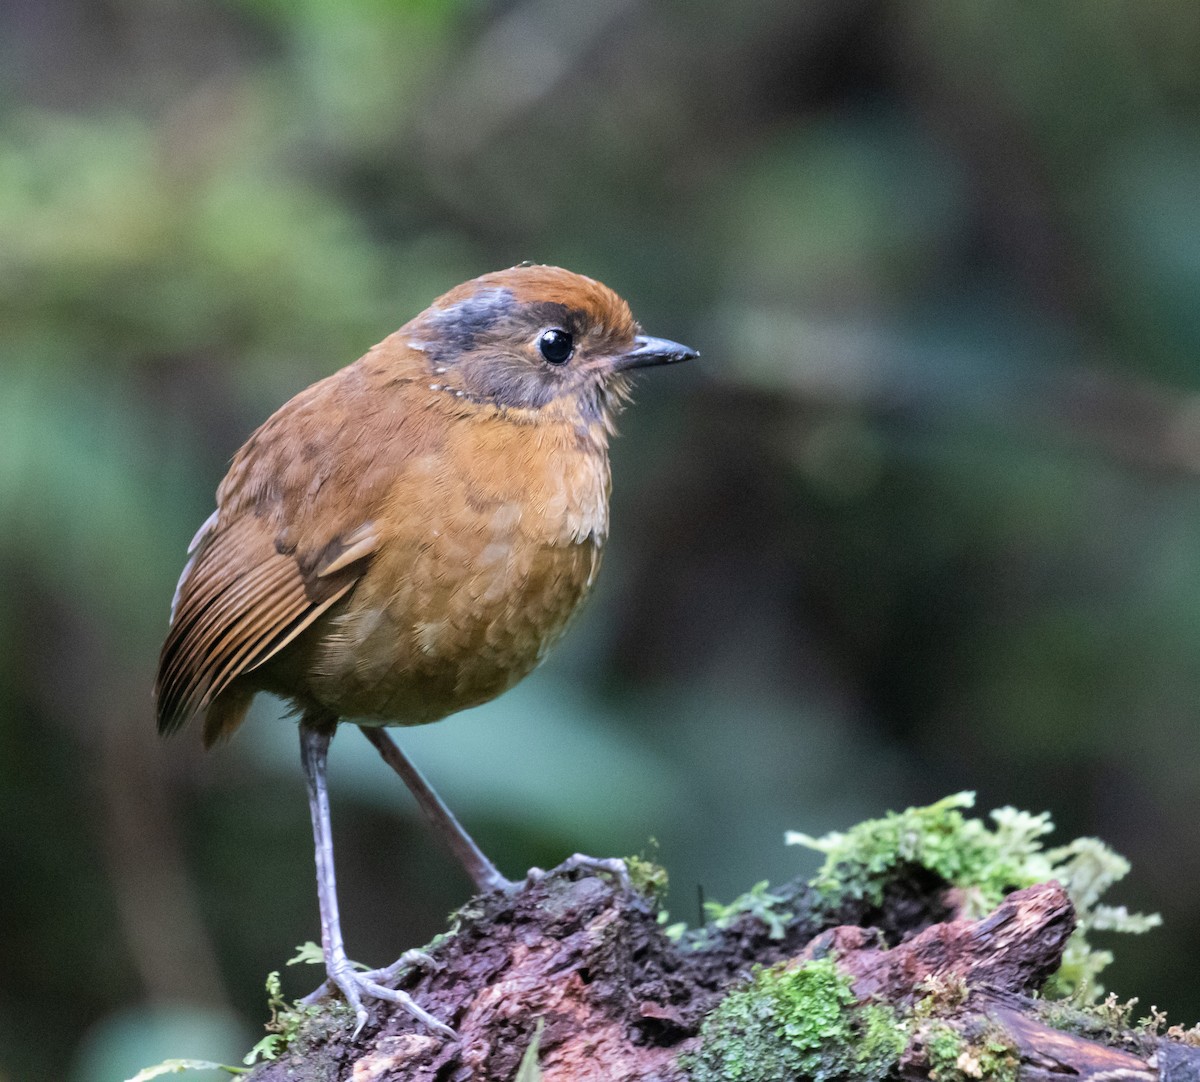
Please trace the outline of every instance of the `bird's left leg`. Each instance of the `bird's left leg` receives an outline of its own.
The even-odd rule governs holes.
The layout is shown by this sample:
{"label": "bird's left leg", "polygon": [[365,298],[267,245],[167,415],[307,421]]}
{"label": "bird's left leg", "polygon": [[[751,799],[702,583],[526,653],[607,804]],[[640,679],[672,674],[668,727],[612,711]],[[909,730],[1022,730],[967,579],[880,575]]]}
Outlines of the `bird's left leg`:
{"label": "bird's left leg", "polygon": [[345,950],[338,907],[329,803],[326,779],[327,752],[337,721],[305,715],[300,724],[301,749],[313,827],[323,951],[328,977],[342,992],[356,1016],[355,1036],[369,1018],[362,1001],[365,995],[395,1003],[433,1030],[453,1039],[456,1035],[453,1030],[422,1009],[405,992],[380,985],[377,978],[387,975],[388,971],[360,973],[348,958]]}

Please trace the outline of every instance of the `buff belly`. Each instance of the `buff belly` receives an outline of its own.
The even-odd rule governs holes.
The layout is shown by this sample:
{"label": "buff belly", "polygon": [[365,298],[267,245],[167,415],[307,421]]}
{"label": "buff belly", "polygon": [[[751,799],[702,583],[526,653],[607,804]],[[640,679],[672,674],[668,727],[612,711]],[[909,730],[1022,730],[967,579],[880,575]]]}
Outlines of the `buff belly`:
{"label": "buff belly", "polygon": [[[334,613],[315,639],[307,678],[308,697],[339,716],[397,725],[424,724],[487,701],[508,689],[536,667],[556,641],[587,594],[600,564],[600,547],[592,541],[545,547],[492,541],[479,548],[449,541],[432,544],[421,550],[385,552],[349,598],[342,611]],[[384,565],[391,560],[404,560],[409,574],[397,575]],[[385,582],[392,586],[386,594],[375,584]]]}

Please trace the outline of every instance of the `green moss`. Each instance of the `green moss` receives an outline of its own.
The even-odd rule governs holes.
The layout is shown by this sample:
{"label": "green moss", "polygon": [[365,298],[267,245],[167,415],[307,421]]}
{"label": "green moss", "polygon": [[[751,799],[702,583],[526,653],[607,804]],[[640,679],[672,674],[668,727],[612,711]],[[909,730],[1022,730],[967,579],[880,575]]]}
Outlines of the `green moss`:
{"label": "green moss", "polygon": [[922,1034],[928,1063],[930,1082],[1016,1082],[1019,1058],[1000,1030],[990,1027],[975,1035],[966,1035],[944,1023],[932,1022]]}
{"label": "green moss", "polygon": [[952,1012],[967,1001],[969,994],[969,989],[965,981],[959,974],[952,973],[934,974],[921,981],[916,990],[922,994],[912,1007],[912,1017],[917,1020],[935,1017]]}
{"label": "green moss", "polygon": [[848,899],[861,899],[873,905],[882,905],[886,888],[905,867],[920,866],[964,892],[964,917],[981,917],[997,905],[1007,892],[1053,879],[1060,881],[1073,899],[1079,926],[1066,947],[1063,963],[1049,992],[1065,996],[1083,989],[1093,999],[1104,991],[1095,979],[1113,958],[1110,952],[1094,948],[1088,940],[1093,931],[1140,933],[1161,923],[1157,915],[1130,914],[1125,908],[1100,905],[1100,896],[1129,871],[1129,863],[1098,840],[1084,837],[1059,848],[1045,848],[1042,839],[1054,829],[1047,813],[1035,815],[1008,807],[991,812],[992,824],[962,814],[974,805],[974,793],[962,792],[927,807],[911,808],[818,839],[798,832],[788,832],[787,843],[807,846],[825,854],[825,861],[811,885],[834,906]]}
{"label": "green moss", "polygon": [[[750,984],[729,994],[704,1022],[698,1051],[680,1061],[693,1082],[773,1082],[783,1078],[824,1082],[847,1079],[875,1082],[893,1072],[913,1033],[927,1054],[931,1078],[944,1082],[980,1079],[1015,1082],[1018,1060],[1001,1031],[994,1027],[964,1034],[949,1023],[968,992],[961,980],[947,978],[920,988],[920,999],[901,1015],[888,1006],[859,1002],[832,957],[794,966],[782,965],[759,971]],[[991,910],[1011,891],[1056,878],[1070,894],[1079,921],[1050,992],[1072,996],[1071,1017],[1079,1017],[1078,1005],[1100,996],[1095,977],[1112,956],[1090,945],[1088,934],[1106,931],[1140,932],[1156,925],[1159,919],[1100,904],[1102,894],[1129,871],[1125,860],[1095,839],[1079,839],[1063,847],[1047,848],[1043,840],[1054,828],[1047,814],[1034,815],[1008,807],[992,813],[990,822],[963,814],[974,805],[974,794],[960,793],[927,807],[907,809],[819,839],[793,833],[787,840],[823,851],[825,863],[810,884],[834,911],[855,898],[871,905],[883,905],[888,887],[916,867],[924,868],[961,892],[963,916],[977,919]],[[779,936],[793,915],[784,908],[788,901],[760,884],[728,906],[708,904],[709,928],[723,928],[750,913]],[[1109,1001],[1091,1011],[1113,1011]],[[1103,1021],[1083,1015],[1094,1027]]]}
{"label": "green moss", "polygon": [[1053,828],[1046,814],[1036,816],[1007,809],[994,814],[998,818],[994,830],[978,819],[965,817],[960,810],[974,806],[973,793],[958,793],[929,806],[889,813],[880,819],[868,820],[843,833],[831,833],[819,839],[789,831],[786,842],[810,847],[826,854],[826,860],[811,885],[833,902],[857,897],[877,906],[883,902],[884,890],[897,867],[917,865],[970,892],[969,904],[979,917],[996,905],[1006,891],[1048,878],[1052,868],[1045,859],[1039,839]]}
{"label": "green moss", "polygon": [[699,1050],[680,1061],[693,1082],[776,1082],[783,1078],[821,1082],[839,1079],[873,1082],[884,1079],[905,1046],[905,1036],[891,1009],[876,1005],[858,1006],[848,978],[839,972],[831,957],[794,967],[778,966],[759,971],[749,986],[731,993],[703,1023]]}
{"label": "green moss", "polygon": [[981,1040],[973,1046],[969,1053],[979,1065],[979,1074],[972,1073],[971,1077],[990,1079],[1000,1082],[1017,1082],[1020,1059],[1019,1050],[1001,1036],[994,1034]]}
{"label": "green moss", "polygon": [[266,985],[271,1019],[266,1023],[267,1035],[258,1042],[244,1058],[243,1062],[248,1065],[261,1061],[275,1060],[288,1051],[302,1050],[307,1046],[323,1042],[338,1033],[346,1031],[354,1026],[354,1012],[342,1000],[329,1000],[318,1006],[289,1003],[283,998],[279,972],[274,970],[267,976]]}
{"label": "green moss", "polygon": [[708,900],[704,904],[705,914],[714,928],[724,930],[730,927],[743,916],[749,915],[760,921],[767,927],[770,939],[782,939],[785,935],[787,923],[794,919],[795,913],[783,908],[786,899],[769,891],[768,881],[764,880],[757,883],[748,891],[727,905]]}
{"label": "green moss", "polygon": [[849,1054],[848,1059],[855,1069],[846,1072],[846,1076],[855,1079],[880,1079],[886,1077],[906,1046],[908,1038],[907,1026],[892,1008],[877,1004],[868,1004],[855,1009],[855,1024],[852,1028],[858,1031],[856,1044],[845,1050]]}
{"label": "green moss", "polygon": [[1037,1013],[1040,1020],[1051,1027],[1095,1041],[1143,1050],[1148,1056],[1161,1036],[1165,1036],[1191,1046],[1200,1046],[1200,1026],[1189,1028],[1170,1024],[1165,1012],[1152,1005],[1148,1015],[1138,1017],[1136,1011],[1139,1002],[1136,997],[1123,1002],[1111,992],[1102,1002],[1080,1003],[1080,996],[1070,1000],[1049,1001],[1040,1003]]}
{"label": "green moss", "polygon": [[633,889],[656,903],[666,895],[669,883],[667,870],[652,861],[641,857],[631,856],[623,859]]}
{"label": "green moss", "polygon": [[924,1040],[929,1068],[929,1076],[933,1082],[948,1082],[952,1079],[962,1077],[956,1066],[964,1049],[964,1041],[958,1032],[950,1026],[939,1023],[929,1025],[924,1035]]}
{"label": "green moss", "polygon": [[931,1082],[1017,1082],[1019,1057],[1001,1029],[990,1024],[964,1033],[934,1013],[940,1010],[954,1010],[961,1000],[955,987],[940,988],[919,1000],[910,1013],[902,1015],[887,1005],[857,1001],[849,977],[841,973],[832,957],[790,967],[785,964],[759,971],[749,985],[732,993],[708,1016],[701,1030],[699,1050],[679,1060],[691,1082],[876,1082],[894,1076],[905,1047],[923,1050]]}

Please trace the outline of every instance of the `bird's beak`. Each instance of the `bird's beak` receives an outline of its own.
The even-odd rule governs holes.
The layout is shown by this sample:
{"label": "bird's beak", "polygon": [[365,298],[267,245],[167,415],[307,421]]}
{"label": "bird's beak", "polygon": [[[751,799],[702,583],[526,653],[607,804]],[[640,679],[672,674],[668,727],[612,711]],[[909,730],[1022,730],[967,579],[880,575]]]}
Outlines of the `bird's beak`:
{"label": "bird's beak", "polygon": [[673,341],[649,336],[639,335],[634,340],[634,347],[627,352],[616,357],[613,364],[613,370],[618,371],[650,366],[679,363],[699,357],[699,353],[694,349]]}

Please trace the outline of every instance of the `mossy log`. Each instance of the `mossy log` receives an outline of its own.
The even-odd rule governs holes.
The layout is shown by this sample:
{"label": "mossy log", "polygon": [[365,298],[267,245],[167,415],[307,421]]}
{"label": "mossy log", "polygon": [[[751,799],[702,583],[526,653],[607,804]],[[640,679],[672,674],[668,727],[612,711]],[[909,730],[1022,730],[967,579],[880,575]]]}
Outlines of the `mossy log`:
{"label": "mossy log", "polygon": [[514,894],[477,897],[429,949],[435,965],[410,971],[400,985],[421,1005],[456,1029],[454,1042],[430,1033],[397,1008],[375,1003],[371,1021],[355,1039],[336,1001],[280,1018],[287,1045],[250,1074],[254,1082],[342,1080],[357,1082],[525,1082],[682,1082],[687,1079],[784,1082],[788,1079],[981,1079],[1113,1082],[1182,1082],[1200,1078],[1200,1050],[1148,1027],[1136,1028],[1111,1009],[1080,1009],[1038,998],[1038,990],[1058,966],[1076,917],[1067,893],[1054,881],[1011,893],[983,920],[959,919],[963,893],[920,867],[894,872],[881,904],[849,899],[838,904],[800,881],[758,898],[767,900],[686,934],[668,934],[652,898],[604,876],[574,872],[531,881]]}

